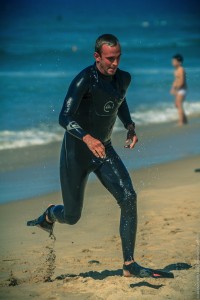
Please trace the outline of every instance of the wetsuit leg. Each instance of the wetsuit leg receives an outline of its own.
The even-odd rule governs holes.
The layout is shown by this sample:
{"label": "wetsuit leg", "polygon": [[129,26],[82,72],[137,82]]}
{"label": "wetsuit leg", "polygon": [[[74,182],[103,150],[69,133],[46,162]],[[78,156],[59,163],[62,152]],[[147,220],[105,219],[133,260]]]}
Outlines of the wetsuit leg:
{"label": "wetsuit leg", "polygon": [[112,147],[110,145],[106,151],[107,158],[104,161],[95,171],[95,173],[102,183],[110,193],[114,196],[118,203],[121,209],[120,230],[120,234],[122,242],[122,246],[124,261],[131,261],[134,257],[134,251],[136,235],[137,225],[137,205],[136,194],[133,187],[129,174],[121,160]]}
{"label": "wetsuit leg", "polygon": [[88,150],[82,142],[78,140],[66,133],[63,142],[61,151],[60,166],[60,177],[62,193],[64,205],[57,205],[51,210],[51,214],[50,219],[53,221],[57,221],[61,223],[66,223],[72,225],[78,222],[80,218],[82,210],[84,194],[85,186],[87,182],[88,176],[87,166],[89,159]]}

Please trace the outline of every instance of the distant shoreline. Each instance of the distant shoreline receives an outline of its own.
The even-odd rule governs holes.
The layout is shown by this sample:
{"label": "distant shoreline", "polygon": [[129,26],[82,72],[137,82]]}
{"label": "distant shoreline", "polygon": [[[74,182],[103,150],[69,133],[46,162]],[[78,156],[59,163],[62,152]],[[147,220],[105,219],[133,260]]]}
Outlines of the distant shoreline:
{"label": "distant shoreline", "polygon": [[[42,145],[4,150],[0,151],[0,188],[1,192],[0,199],[0,203],[15,201],[22,199],[30,198],[58,191],[60,190],[59,173],[59,168],[60,150],[62,141]],[[175,123],[166,123],[157,125],[145,126],[137,126],[137,133],[139,138],[139,142],[133,151],[124,148],[126,136],[126,130],[113,133],[112,140],[113,146],[121,157],[125,165],[130,171],[141,169],[152,166],[179,160],[188,157],[194,157],[200,153],[200,147],[199,134],[200,122],[199,118],[193,118],[188,125],[181,128],[177,127]],[[95,179],[95,175],[92,175],[91,179]]]}
{"label": "distant shoreline", "polygon": [[[9,127],[9,124],[4,124],[0,131],[0,152],[6,150],[15,149],[19,149],[37,146],[48,145],[56,142],[60,142],[64,133],[64,129],[59,126],[58,122],[54,123],[55,121],[52,120],[48,122],[41,124],[38,127],[37,125],[30,127],[24,127],[15,128]],[[154,129],[156,125],[157,126],[164,126],[176,122],[177,118],[177,111],[172,102],[168,103],[163,103],[146,106],[144,105],[140,107],[136,108],[134,112],[130,110],[132,119],[134,120],[138,128],[142,127],[145,131],[145,127],[153,126]],[[187,101],[184,105],[185,110],[188,117],[190,119],[200,118],[200,101]],[[113,131],[113,134],[119,133],[124,131],[123,123],[117,118]]]}

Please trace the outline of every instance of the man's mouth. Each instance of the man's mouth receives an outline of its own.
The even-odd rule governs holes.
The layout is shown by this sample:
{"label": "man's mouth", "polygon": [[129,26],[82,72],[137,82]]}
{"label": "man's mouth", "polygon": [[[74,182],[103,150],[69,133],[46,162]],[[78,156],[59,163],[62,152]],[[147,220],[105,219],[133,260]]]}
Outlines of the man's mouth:
{"label": "man's mouth", "polygon": [[109,68],[110,71],[115,72],[117,69],[118,68]]}

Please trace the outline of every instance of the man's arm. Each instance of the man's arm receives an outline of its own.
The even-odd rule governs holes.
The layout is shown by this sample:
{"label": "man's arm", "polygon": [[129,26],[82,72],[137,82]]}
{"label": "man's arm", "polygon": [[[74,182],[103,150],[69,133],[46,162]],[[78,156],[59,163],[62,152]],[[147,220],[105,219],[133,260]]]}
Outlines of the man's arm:
{"label": "man's arm", "polygon": [[96,157],[101,157],[101,158],[105,157],[105,148],[103,144],[98,140],[94,138],[88,133],[78,124],[74,118],[74,115],[78,109],[80,104],[83,97],[87,92],[89,88],[90,80],[89,75],[85,72],[81,72],[72,82],[70,86],[67,94],[65,98],[63,106],[59,116],[59,124],[68,132],[75,137],[83,141],[88,147]]}
{"label": "man's arm", "polygon": [[59,123],[64,129],[77,138],[82,140],[85,135],[87,134],[81,126],[75,121],[74,116],[74,115],[79,107],[79,106],[84,95],[87,91],[89,87],[89,81],[88,77],[86,73],[82,72],[76,77],[75,78],[71,83],[64,101],[62,109],[59,116]]}
{"label": "man's arm", "polygon": [[130,112],[127,104],[126,100],[125,98],[118,110],[118,116],[121,121],[126,129],[128,129],[128,125],[132,124],[133,122],[131,118]]}
{"label": "man's arm", "polygon": [[171,87],[170,94],[175,95],[176,93],[176,86],[177,78],[175,72],[174,75],[174,80]]}
{"label": "man's arm", "polygon": [[128,130],[126,144],[125,148],[130,148],[130,149],[134,148],[135,145],[138,141],[137,134],[136,136],[135,129],[135,123],[132,121],[129,109],[127,104],[126,99],[122,102],[122,103],[120,107],[119,106],[118,115],[119,119],[121,120],[125,128]]}

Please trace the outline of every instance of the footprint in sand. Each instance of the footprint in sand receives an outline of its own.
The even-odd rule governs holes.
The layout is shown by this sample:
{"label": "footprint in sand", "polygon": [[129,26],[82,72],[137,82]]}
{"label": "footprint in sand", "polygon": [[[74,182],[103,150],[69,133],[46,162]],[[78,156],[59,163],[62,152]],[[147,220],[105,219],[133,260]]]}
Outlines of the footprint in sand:
{"label": "footprint in sand", "polygon": [[146,242],[141,242],[140,244],[141,246],[145,246],[149,244]]}
{"label": "footprint in sand", "polygon": [[173,221],[175,219],[173,218],[164,218],[164,221]]}
{"label": "footprint in sand", "polygon": [[163,225],[169,226],[171,224],[168,222]]}
{"label": "footprint in sand", "polygon": [[14,276],[12,270],[11,271],[10,276],[8,280],[9,284],[7,285],[11,286],[15,286],[20,284],[20,280]]}
{"label": "footprint in sand", "polygon": [[88,261],[89,266],[90,265],[95,265],[93,264],[97,265],[101,263],[97,260],[92,260]]}
{"label": "footprint in sand", "polygon": [[82,253],[88,253],[93,252],[89,249],[82,249]]}
{"label": "footprint in sand", "polygon": [[170,233],[175,234],[179,232],[183,232],[182,231],[180,228],[176,228],[176,229],[170,231]]}

